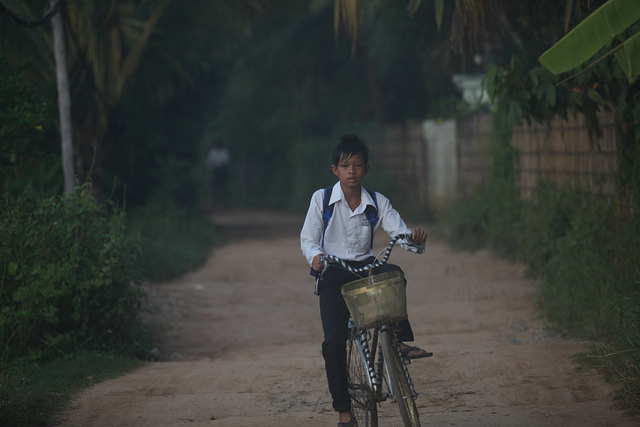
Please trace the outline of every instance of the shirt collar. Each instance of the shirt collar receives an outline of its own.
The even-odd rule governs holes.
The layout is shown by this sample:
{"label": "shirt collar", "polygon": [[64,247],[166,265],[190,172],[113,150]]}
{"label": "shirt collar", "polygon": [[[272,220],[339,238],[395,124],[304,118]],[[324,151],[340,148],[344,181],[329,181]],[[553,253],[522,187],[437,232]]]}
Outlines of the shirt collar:
{"label": "shirt collar", "polygon": [[364,203],[365,207],[368,205],[375,207],[375,203],[370,194],[364,187],[361,187],[361,191],[362,191],[361,195],[361,199]]}
{"label": "shirt collar", "polygon": [[[329,201],[329,205],[336,203],[338,201],[343,201],[347,203],[339,181],[334,186],[332,192],[331,197]],[[365,188],[361,186],[361,205],[367,206],[368,205],[375,207],[375,203],[369,193]]]}

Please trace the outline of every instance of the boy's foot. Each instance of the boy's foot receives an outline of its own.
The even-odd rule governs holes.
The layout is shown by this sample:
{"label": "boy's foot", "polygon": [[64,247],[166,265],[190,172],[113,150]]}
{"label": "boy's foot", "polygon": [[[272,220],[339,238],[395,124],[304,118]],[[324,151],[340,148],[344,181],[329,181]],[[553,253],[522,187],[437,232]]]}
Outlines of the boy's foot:
{"label": "boy's foot", "polygon": [[343,411],[339,412],[339,420],[338,427],[358,427],[357,421],[355,417],[354,418],[351,412],[352,411]]}
{"label": "boy's foot", "polygon": [[412,359],[416,359],[428,357],[433,356],[433,352],[428,352],[418,347],[413,346],[409,346],[403,343],[399,343],[402,358]]}

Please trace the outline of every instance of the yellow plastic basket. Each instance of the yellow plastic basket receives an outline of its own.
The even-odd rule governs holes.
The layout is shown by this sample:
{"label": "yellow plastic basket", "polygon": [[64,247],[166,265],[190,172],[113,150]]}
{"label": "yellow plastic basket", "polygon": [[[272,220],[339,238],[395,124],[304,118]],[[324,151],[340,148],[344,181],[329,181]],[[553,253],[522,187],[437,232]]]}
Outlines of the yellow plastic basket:
{"label": "yellow plastic basket", "polygon": [[367,329],[381,325],[385,323],[401,321],[407,318],[405,285],[404,274],[400,271],[391,271],[350,282],[342,286],[341,292],[346,302],[347,306],[358,329]]}

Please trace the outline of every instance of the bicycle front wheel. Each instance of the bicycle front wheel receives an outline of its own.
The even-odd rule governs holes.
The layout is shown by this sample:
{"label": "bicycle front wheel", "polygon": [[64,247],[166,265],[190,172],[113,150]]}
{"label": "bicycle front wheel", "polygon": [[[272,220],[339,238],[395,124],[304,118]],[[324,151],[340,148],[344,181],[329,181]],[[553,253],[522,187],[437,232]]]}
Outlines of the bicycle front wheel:
{"label": "bicycle front wheel", "polygon": [[351,410],[358,423],[358,427],[378,427],[377,408],[374,398],[374,394],[368,378],[366,363],[362,350],[357,341],[359,337],[351,334],[348,341],[347,356],[348,387],[351,398],[352,406]]}
{"label": "bicycle front wheel", "polygon": [[399,349],[392,331],[384,330],[380,334],[380,339],[382,351],[384,358],[384,363],[387,373],[390,385],[392,396],[398,405],[403,422],[406,427],[420,427],[418,410],[415,403],[414,396],[411,391],[405,371],[405,367],[400,356]]}

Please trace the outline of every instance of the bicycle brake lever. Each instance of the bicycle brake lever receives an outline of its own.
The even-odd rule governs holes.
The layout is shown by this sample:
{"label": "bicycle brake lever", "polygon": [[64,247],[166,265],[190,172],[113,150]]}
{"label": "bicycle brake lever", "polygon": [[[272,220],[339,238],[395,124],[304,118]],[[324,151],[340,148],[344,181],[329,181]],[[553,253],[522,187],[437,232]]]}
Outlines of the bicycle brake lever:
{"label": "bicycle brake lever", "polygon": [[322,257],[323,265],[322,271],[320,272],[319,277],[322,277],[328,268],[329,264],[329,259],[326,257]]}
{"label": "bicycle brake lever", "polygon": [[322,259],[323,263],[323,267],[321,271],[320,272],[314,271],[314,273],[316,280],[315,288],[314,293],[315,295],[319,295],[319,281],[327,269],[328,267],[328,258],[323,256]]}

